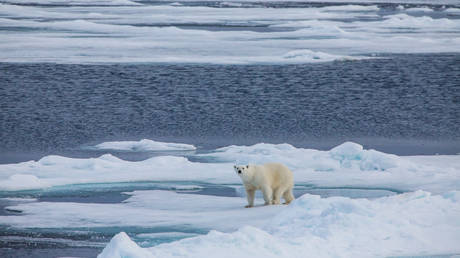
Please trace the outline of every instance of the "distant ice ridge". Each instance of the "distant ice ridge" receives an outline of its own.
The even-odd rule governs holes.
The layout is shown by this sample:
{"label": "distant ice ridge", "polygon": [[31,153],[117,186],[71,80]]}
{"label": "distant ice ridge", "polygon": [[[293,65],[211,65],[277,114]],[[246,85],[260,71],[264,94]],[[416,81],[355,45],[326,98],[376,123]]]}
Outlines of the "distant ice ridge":
{"label": "distant ice ridge", "polygon": [[188,150],[196,150],[195,146],[187,144],[175,143],[171,143],[155,141],[147,139],[143,139],[139,141],[118,141],[106,142],[93,146],[93,148],[101,150],[111,150],[132,151],[165,151]]}
{"label": "distant ice ridge", "polygon": [[79,159],[52,155],[44,157],[38,161],[31,161],[14,164],[8,164],[0,165],[0,191],[13,191],[31,189],[39,189],[49,187],[72,184],[104,183],[146,181],[194,181],[206,183],[216,183],[241,184],[240,180],[234,173],[232,169],[233,164],[238,163],[246,164],[250,163],[259,164],[267,162],[282,162],[293,170],[296,184],[309,184],[328,187],[371,187],[397,189],[404,191],[423,189],[436,193],[444,192],[448,190],[456,190],[460,188],[460,155],[444,156],[398,156],[373,150],[367,150],[357,143],[347,142],[327,151],[322,151],[311,149],[297,148],[289,144],[268,144],[262,143],[249,146],[231,146],[220,148],[208,154],[194,154],[196,158],[206,162],[192,162],[185,157],[163,156],[154,157],[146,160],[134,162],[122,160],[110,154],[103,155],[97,158]]}
{"label": "distant ice ridge", "polygon": [[[206,235],[181,240],[148,248],[141,248],[122,232],[115,236],[97,258],[146,257],[206,257],[210,254],[221,257],[375,257],[456,254],[460,253],[458,242],[460,235],[460,192],[456,191],[435,195],[422,191],[371,200],[365,199],[352,199],[341,197],[322,198],[318,196],[305,194],[280,211],[261,227],[245,226],[232,233],[212,231]],[[259,208],[246,210],[250,212]]]}

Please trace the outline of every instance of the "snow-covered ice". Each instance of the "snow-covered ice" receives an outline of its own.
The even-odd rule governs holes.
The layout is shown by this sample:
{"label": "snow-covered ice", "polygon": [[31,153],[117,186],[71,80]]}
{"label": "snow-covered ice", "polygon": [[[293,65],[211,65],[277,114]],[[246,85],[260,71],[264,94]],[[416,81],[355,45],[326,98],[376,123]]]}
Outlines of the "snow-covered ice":
{"label": "snow-covered ice", "polygon": [[[220,257],[377,257],[446,254],[458,254],[460,250],[458,243],[460,236],[460,195],[459,191],[447,192],[442,195],[435,195],[422,191],[415,192],[372,200],[364,199],[352,199],[341,197],[322,198],[314,195],[304,195],[285,208],[280,210],[262,227],[245,226],[231,233],[225,233],[213,230],[206,235],[186,239],[149,248],[141,248],[123,232],[115,236],[98,257],[205,257],[211,253]],[[260,218],[266,218],[266,211],[261,209],[251,209],[258,210]]]}

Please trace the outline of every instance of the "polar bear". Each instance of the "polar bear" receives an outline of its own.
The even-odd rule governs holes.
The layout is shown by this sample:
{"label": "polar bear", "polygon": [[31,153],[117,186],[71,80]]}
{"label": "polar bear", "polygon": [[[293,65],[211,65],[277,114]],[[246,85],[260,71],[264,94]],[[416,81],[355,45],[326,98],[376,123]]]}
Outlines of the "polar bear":
{"label": "polar bear", "polygon": [[261,190],[265,201],[265,205],[276,204],[280,204],[280,198],[282,195],[285,200],[285,204],[289,204],[294,198],[292,191],[294,185],[293,178],[293,173],[285,165],[278,163],[268,163],[261,165],[255,165],[251,164],[243,166],[234,166],[235,171],[242,180],[246,190],[248,203],[246,208],[253,207],[254,203],[255,190]]}

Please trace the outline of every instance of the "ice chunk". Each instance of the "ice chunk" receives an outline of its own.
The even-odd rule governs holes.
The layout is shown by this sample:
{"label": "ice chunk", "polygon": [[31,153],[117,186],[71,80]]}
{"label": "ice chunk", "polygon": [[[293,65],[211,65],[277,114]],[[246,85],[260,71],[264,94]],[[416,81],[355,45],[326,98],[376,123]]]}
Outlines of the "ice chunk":
{"label": "ice chunk", "polygon": [[363,150],[363,146],[360,145],[356,143],[350,142],[346,142],[330,150],[330,153],[331,157],[338,160],[342,160],[346,159],[351,160],[357,160],[360,158],[359,155]]}
{"label": "ice chunk", "polygon": [[132,151],[166,151],[189,150],[196,150],[195,146],[187,144],[175,143],[171,143],[155,141],[147,139],[143,139],[139,141],[121,141],[105,142],[92,147],[99,150],[111,150]]}

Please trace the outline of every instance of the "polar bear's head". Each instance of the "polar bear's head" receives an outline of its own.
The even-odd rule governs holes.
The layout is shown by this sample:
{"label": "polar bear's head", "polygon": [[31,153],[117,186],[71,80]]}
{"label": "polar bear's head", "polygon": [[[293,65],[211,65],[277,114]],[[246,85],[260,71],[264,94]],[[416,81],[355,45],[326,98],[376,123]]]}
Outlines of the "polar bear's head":
{"label": "polar bear's head", "polygon": [[235,164],[234,169],[237,174],[237,175],[241,177],[243,181],[249,180],[252,176],[253,172],[252,169],[252,165],[244,165],[240,166],[236,165]]}

